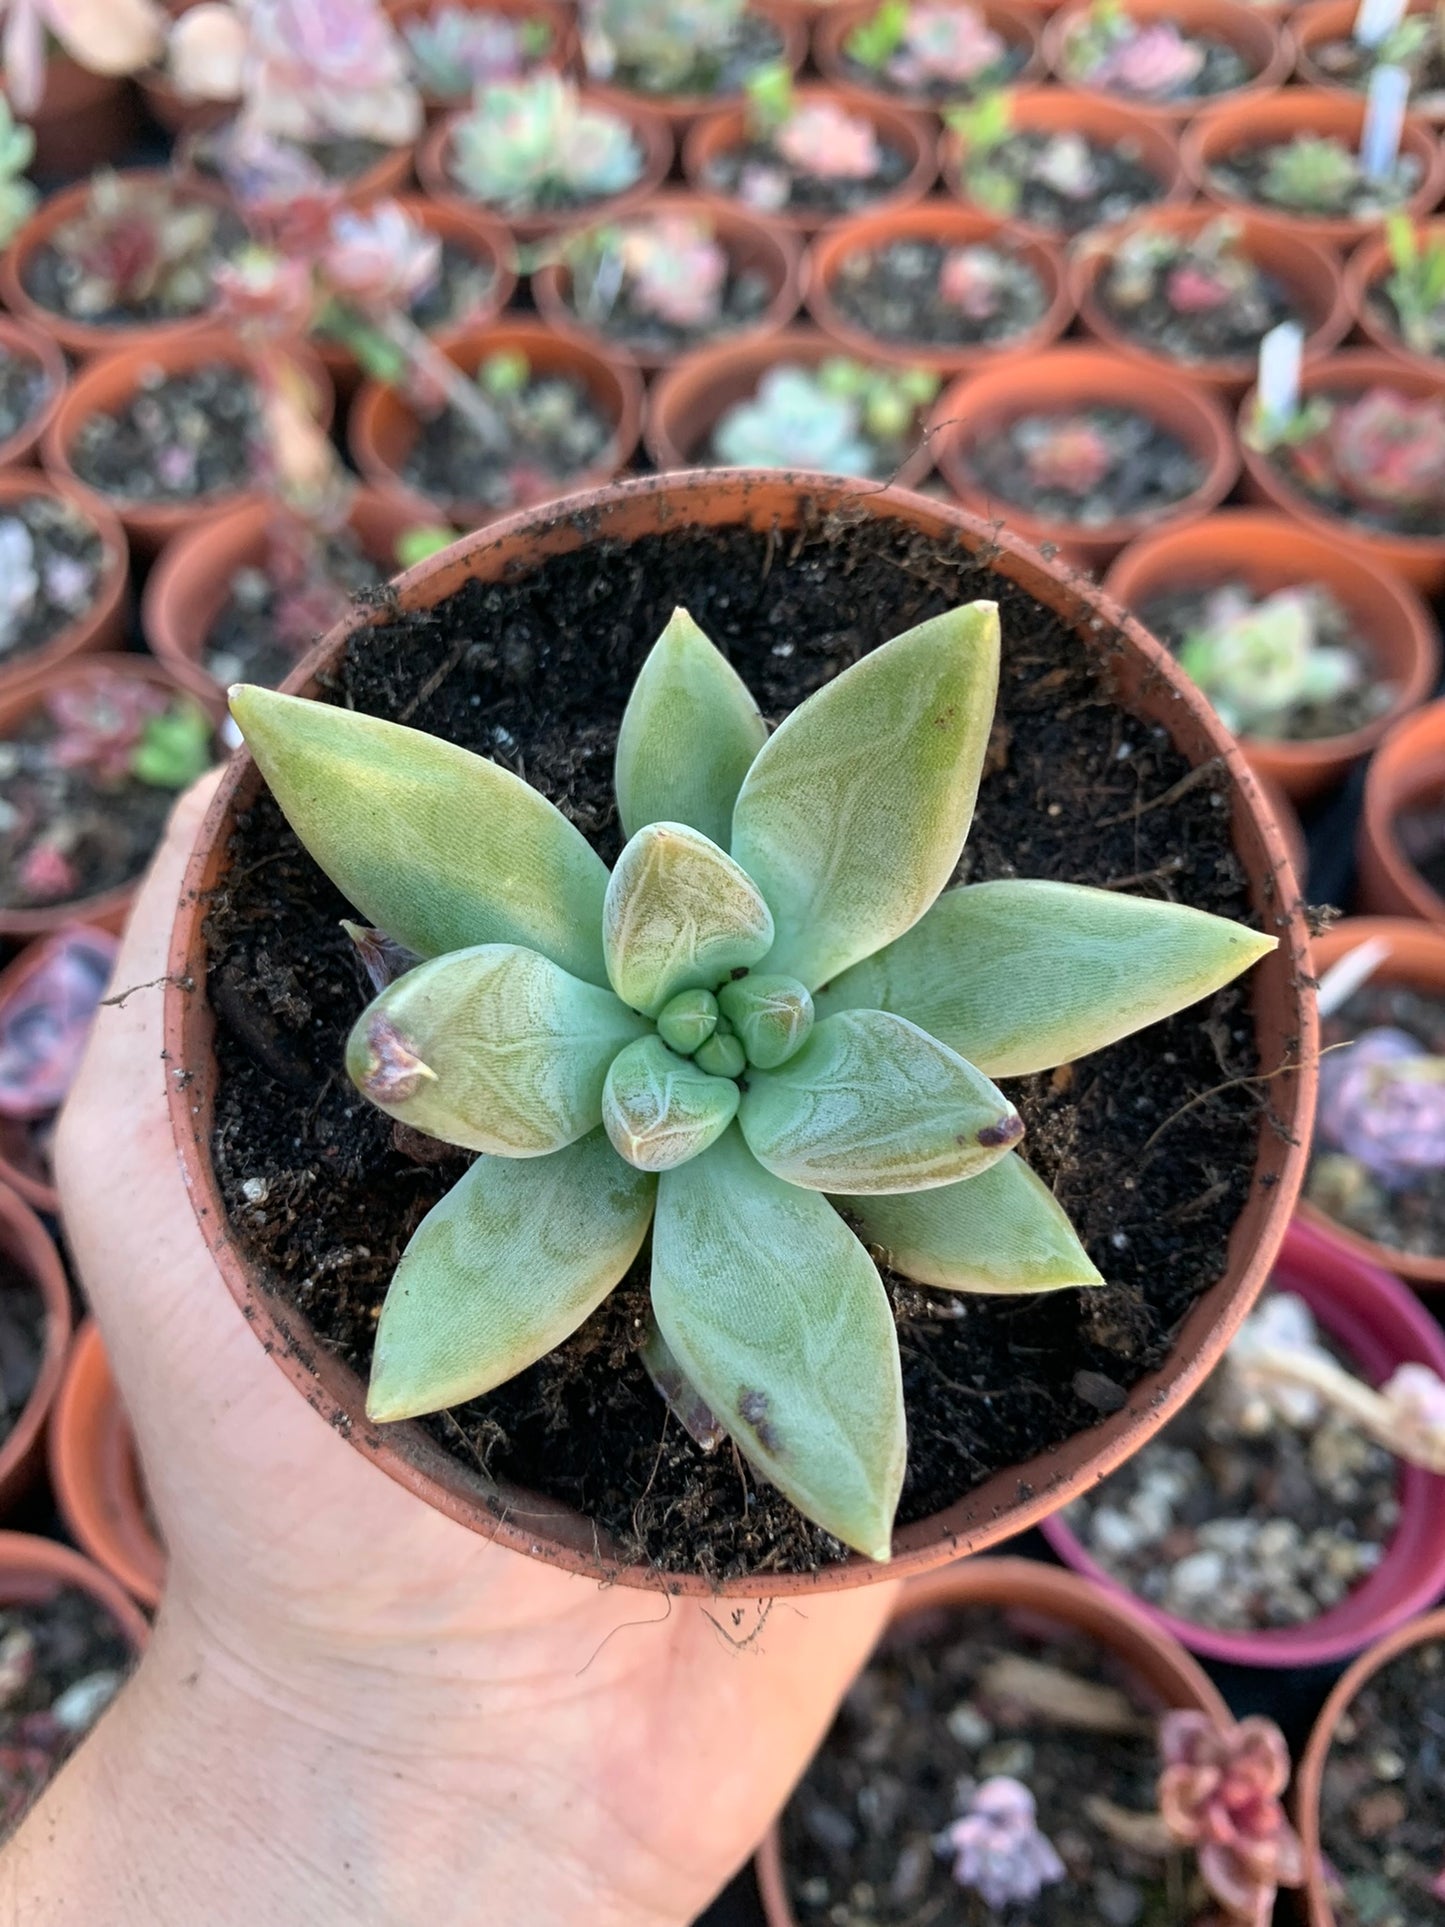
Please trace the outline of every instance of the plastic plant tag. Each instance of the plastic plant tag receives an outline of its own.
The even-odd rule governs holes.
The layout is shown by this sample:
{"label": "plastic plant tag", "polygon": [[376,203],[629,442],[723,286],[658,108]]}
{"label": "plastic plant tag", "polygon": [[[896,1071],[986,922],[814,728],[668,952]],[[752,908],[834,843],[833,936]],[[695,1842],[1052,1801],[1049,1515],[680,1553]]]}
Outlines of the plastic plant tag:
{"label": "plastic plant tag", "polygon": [[1369,84],[1360,150],[1361,169],[1368,181],[1376,182],[1387,178],[1394,168],[1398,154],[1408,101],[1410,77],[1406,69],[1385,64],[1375,69]]}
{"label": "plastic plant tag", "polygon": [[1361,0],[1352,29],[1352,36],[1357,43],[1368,48],[1378,47],[1400,23],[1405,13],[1407,0]]}
{"label": "plastic plant tag", "polygon": [[1257,380],[1257,411],[1260,422],[1271,430],[1289,422],[1299,410],[1304,331],[1299,322],[1286,320],[1265,334],[1260,343]]}

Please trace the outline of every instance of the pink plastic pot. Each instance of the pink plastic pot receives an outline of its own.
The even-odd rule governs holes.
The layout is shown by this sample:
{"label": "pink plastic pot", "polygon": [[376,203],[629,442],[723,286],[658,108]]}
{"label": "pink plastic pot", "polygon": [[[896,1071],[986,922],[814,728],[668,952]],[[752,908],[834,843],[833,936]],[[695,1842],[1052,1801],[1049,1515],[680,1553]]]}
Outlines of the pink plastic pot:
{"label": "pink plastic pot", "polygon": [[[1239,1634],[1200,1626],[1150,1606],[1108,1575],[1058,1514],[1041,1522],[1050,1546],[1066,1564],[1116,1595],[1126,1594],[1136,1609],[1202,1657],[1260,1668],[1295,1668],[1334,1663],[1350,1657],[1434,1603],[1445,1591],[1445,1478],[1402,1463],[1399,1487],[1401,1514],[1398,1528],[1378,1568],[1337,1606],[1313,1621],[1298,1627]],[[1297,1220],[1291,1225],[1272,1273],[1273,1284],[1298,1294],[1371,1382],[1380,1384],[1402,1363],[1419,1361],[1445,1377],[1445,1333],[1404,1285],[1316,1226]]]}

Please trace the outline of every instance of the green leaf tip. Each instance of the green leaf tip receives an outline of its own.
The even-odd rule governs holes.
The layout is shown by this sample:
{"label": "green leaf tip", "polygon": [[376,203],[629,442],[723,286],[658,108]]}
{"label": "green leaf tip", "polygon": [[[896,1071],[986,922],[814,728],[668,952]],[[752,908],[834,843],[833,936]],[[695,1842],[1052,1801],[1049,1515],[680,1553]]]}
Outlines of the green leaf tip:
{"label": "green leaf tip", "polygon": [[662,1009],[657,1018],[658,1034],[669,1048],[684,1056],[690,1056],[709,1040],[717,1028],[719,1015],[718,1001],[711,991],[699,988],[675,994]]}
{"label": "green leaf tip", "polygon": [[623,1002],[654,1018],[681,990],[714,988],[734,970],[763,958],[773,941],[773,920],[767,904],[747,873],[703,834],[681,823],[661,822],[646,826],[630,839],[618,860],[605,895],[603,946],[609,980]]}
{"label": "green leaf tip", "polygon": [[719,992],[719,1006],[742,1042],[748,1062],[762,1070],[772,1069],[787,1061],[806,1041],[814,1022],[814,1005],[809,991],[798,980],[769,973],[754,973],[725,985]]}
{"label": "green leaf tip", "polygon": [[738,1109],[740,1093],[736,1082],[714,1076],[669,1050],[657,1035],[640,1039],[618,1054],[607,1073],[601,1115],[614,1149],[636,1168],[654,1173],[672,1169],[703,1152],[730,1124]]}

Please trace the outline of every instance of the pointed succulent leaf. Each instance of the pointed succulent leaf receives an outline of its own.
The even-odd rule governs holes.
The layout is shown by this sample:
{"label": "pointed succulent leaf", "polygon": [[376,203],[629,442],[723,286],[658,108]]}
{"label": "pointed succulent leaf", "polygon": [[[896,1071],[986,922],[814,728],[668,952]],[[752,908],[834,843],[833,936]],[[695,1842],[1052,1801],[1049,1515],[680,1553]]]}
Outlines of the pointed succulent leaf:
{"label": "pointed succulent leaf", "polygon": [[603,920],[604,951],[609,979],[622,1001],[654,1018],[679,991],[694,988],[713,988],[734,970],[760,960],[772,943],[774,922],[757,886],[731,858],[702,834],[680,823],[658,822],[639,831],[624,848],[607,887]]}
{"label": "pointed succulent leaf", "polygon": [[818,1023],[802,1048],[775,1071],[752,1074],[738,1115],[743,1134],[757,1161],[786,1182],[811,1189],[854,1194],[911,1192],[967,1178],[998,1161],[1023,1135],[1023,1123],[1009,1100],[971,1064],[907,1020],[878,1011],[848,1011]]}
{"label": "pointed succulent leaf", "polygon": [[640,1352],[643,1364],[654,1386],[674,1416],[703,1452],[712,1453],[727,1435],[705,1401],[688,1380],[663,1338],[655,1316],[651,1316]]}
{"label": "pointed succulent leaf", "polygon": [[450,1144],[506,1157],[529,1158],[551,1153],[592,1131],[601,1122],[603,1091],[609,1066],[620,1051],[645,1034],[646,1024],[608,991],[576,979],[534,952],[510,945],[485,945],[422,963],[384,990],[359,1018],[347,1043],[347,1070],[364,1097],[404,1124]]}
{"label": "pointed succulent leaf", "polygon": [[740,1039],[729,1030],[723,1030],[720,1026],[695,1054],[695,1061],[702,1069],[719,1078],[735,1079],[741,1075],[746,1066],[745,1052]]}
{"label": "pointed succulent leaf", "polygon": [[660,1179],[652,1265],[652,1303],[664,1340],[684,1375],[754,1467],[814,1522],[872,1559],[886,1560],[904,1468],[906,1437],[899,1356],[892,1313],[875,1268],[862,1246],[823,1198],[777,1181],[753,1160],[736,1129],[730,1129],[706,1153]]}
{"label": "pointed succulent leaf", "polygon": [[404,1253],[381,1310],[366,1411],[374,1421],[393,1421],[428,1413],[483,1395],[546,1355],[577,1329],[622,1278],[642,1245],[652,1214],[656,1181],[619,1160],[601,1129],[542,1161],[481,1157],[423,1220]]}
{"label": "pointed succulent leaf", "polygon": [[683,1056],[690,1056],[712,1036],[718,1024],[719,1008],[717,998],[708,990],[694,989],[679,993],[668,1001],[657,1017],[657,1032],[668,1047]]}
{"label": "pointed succulent leaf", "polygon": [[231,712],[282,810],[317,863],[356,908],[401,946],[428,957],[496,941],[522,944],[590,983],[607,984],[600,935],[607,869],[574,826],[525,782],[484,758],[421,732],[341,708],[246,685],[231,690]]}
{"label": "pointed succulent leaf", "polygon": [[883,1253],[885,1264],[921,1285],[982,1293],[1030,1293],[1104,1284],[1066,1216],[1048,1188],[1016,1152],[965,1181],[909,1195],[836,1197],[837,1205],[857,1222],[865,1239]]}
{"label": "pointed succulent leaf", "polygon": [[767,738],[767,729],[746,686],[685,609],[678,608],[644,663],[624,712],[617,748],[615,784],[620,817],[628,837],[652,822],[671,821],[690,825],[726,849],[729,840],[734,803],[745,774]]}
{"label": "pointed succulent leaf", "polygon": [[767,968],[815,988],[902,934],[921,917],[954,872],[971,820],[997,692],[1000,628],[995,604],[977,602],[920,625],[860,660],[794,710],[762,749],[742,785],[734,815],[731,852],[762,890],[778,927]]}
{"label": "pointed succulent leaf", "polygon": [[741,1041],[748,1061],[759,1069],[771,1069],[783,1063],[801,1047],[813,1026],[813,1001],[806,987],[795,979],[767,973],[750,975],[727,984],[719,991],[718,1004]]}
{"label": "pointed succulent leaf", "polygon": [[1080,886],[1043,881],[997,881],[949,890],[914,930],[835,981],[818,999],[820,1013],[859,1008],[892,1010],[909,1018],[992,1076],[1020,1075],[1065,1064],[1175,1013],[1226,984],[1273,949],[1277,940],[1222,918],[1181,905]]}
{"label": "pointed succulent leaf", "polygon": [[700,1154],[726,1129],[737,1112],[740,1094],[736,1082],[706,1074],[691,1061],[672,1053],[656,1035],[644,1037],[618,1054],[607,1073],[602,1111],[605,1128],[615,1150],[636,1168],[654,1172],[666,1171]]}

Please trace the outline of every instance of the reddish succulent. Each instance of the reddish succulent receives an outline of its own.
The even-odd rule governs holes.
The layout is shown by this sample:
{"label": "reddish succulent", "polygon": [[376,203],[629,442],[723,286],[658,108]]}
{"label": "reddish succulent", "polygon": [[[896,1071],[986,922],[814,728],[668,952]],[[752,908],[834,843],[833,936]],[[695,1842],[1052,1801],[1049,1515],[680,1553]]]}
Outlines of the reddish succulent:
{"label": "reddish succulent", "polygon": [[797,108],[773,135],[776,151],[798,172],[822,179],[869,180],[877,174],[882,156],[871,122],[828,100],[819,100]]}
{"label": "reddish succulent", "polygon": [[1186,260],[1168,274],[1165,292],[1169,305],[1179,314],[1209,313],[1225,305],[1231,300],[1233,291],[1227,281],[1221,276],[1210,272],[1195,262]]}
{"label": "reddish succulent", "polygon": [[1029,480],[1039,490],[1060,490],[1077,497],[1087,496],[1107,476],[1114,458],[1107,438],[1092,423],[1082,418],[1061,418],[1049,425],[1048,432],[1037,436],[1026,449],[1026,462]]}
{"label": "reddish succulent", "polygon": [[1445,501],[1445,402],[1403,394],[1386,386],[1378,386],[1335,410],[1329,429],[1329,440],[1338,479],[1345,492],[1361,502],[1386,503],[1410,509]]}
{"label": "reddish succulent", "polygon": [[343,208],[333,214],[320,263],[323,280],[336,295],[366,309],[406,309],[437,280],[441,259],[441,243],[438,237],[410,218],[398,203],[387,200],[365,211]]}
{"label": "reddish succulent", "polygon": [[257,247],[250,248],[216,270],[215,281],[219,318],[253,339],[292,336],[307,331],[316,305],[310,265],[304,260]]}
{"label": "reddish succulent", "polygon": [[98,671],[81,680],[52,690],[45,703],[56,733],[48,749],[52,763],[58,768],[85,770],[99,786],[115,786],[125,781],[145,735],[147,724],[164,713],[168,703],[163,691],[139,679]]}
{"label": "reddish succulent", "polygon": [[943,259],[939,274],[939,292],[941,299],[960,310],[966,317],[977,320],[986,320],[998,312],[1005,279],[1004,265],[997,251],[987,245],[973,245],[950,250]]}
{"label": "reddish succulent", "polygon": [[1164,1764],[1158,1791],[1160,1815],[1172,1836],[1182,1844],[1194,1846],[1204,1883],[1231,1915],[1260,1927],[1268,1927],[1278,1887],[1298,1887],[1304,1879],[1304,1853],[1279,1800],[1289,1781],[1290,1761],[1284,1738],[1272,1721],[1256,1717],[1222,1728],[1205,1713],[1193,1710],[1168,1712],[1161,1721],[1160,1738]]}

